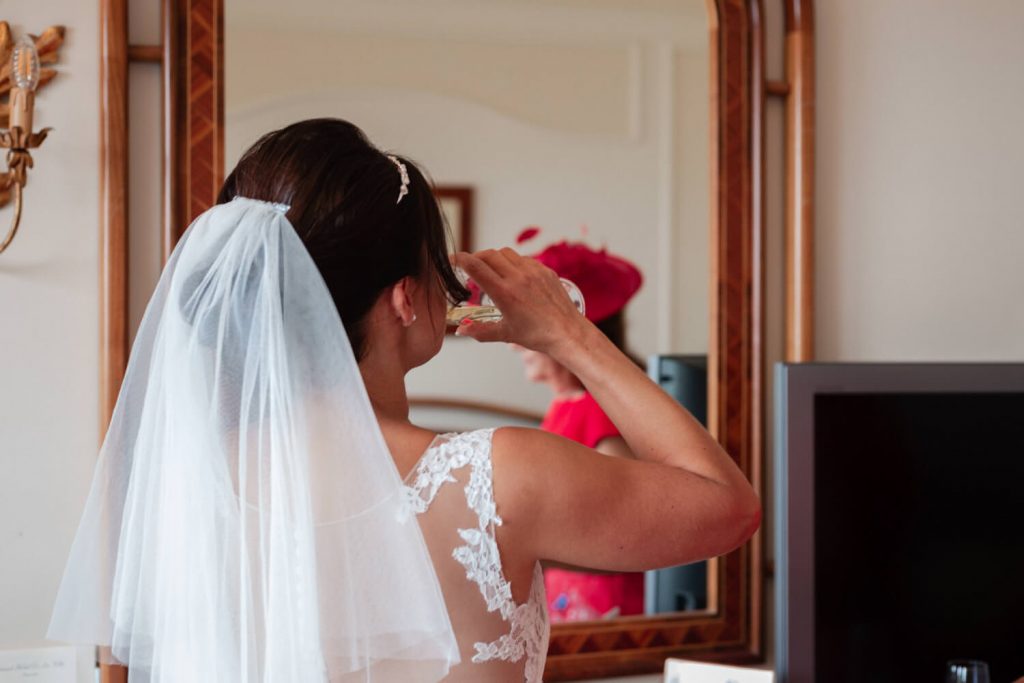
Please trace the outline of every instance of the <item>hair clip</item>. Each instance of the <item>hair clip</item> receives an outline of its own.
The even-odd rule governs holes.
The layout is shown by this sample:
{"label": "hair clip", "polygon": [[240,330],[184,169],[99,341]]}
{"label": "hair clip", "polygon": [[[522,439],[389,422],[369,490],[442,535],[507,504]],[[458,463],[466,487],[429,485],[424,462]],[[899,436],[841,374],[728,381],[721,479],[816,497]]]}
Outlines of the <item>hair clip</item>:
{"label": "hair clip", "polygon": [[237,195],[231,200],[238,202],[245,202],[271,209],[282,214],[286,214],[291,208],[289,204],[253,199],[241,195]]}
{"label": "hair clip", "polygon": [[387,155],[390,160],[397,166],[400,174],[401,186],[396,204],[401,202],[403,197],[408,194],[408,187],[410,180],[406,166],[395,156],[391,155]]}

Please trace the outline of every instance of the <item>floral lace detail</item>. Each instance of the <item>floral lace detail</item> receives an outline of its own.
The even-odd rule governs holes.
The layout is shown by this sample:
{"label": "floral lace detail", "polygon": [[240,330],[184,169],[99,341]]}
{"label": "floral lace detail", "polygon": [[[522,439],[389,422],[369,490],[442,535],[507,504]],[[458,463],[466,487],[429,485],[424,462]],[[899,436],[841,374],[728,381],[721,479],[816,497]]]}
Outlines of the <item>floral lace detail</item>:
{"label": "floral lace detail", "polygon": [[490,643],[474,643],[477,653],[471,661],[482,662],[497,659],[508,661],[517,661],[527,656],[527,663],[525,674],[525,683],[541,683],[541,679],[549,631],[544,590],[543,573],[538,563],[535,571],[530,596],[527,602],[515,607],[510,618],[511,626],[509,633]]}
{"label": "floral lace detail", "polygon": [[542,571],[539,564],[535,568],[529,600],[517,606],[512,596],[511,585],[503,575],[500,555],[494,529],[502,524],[493,495],[493,475],[490,455],[493,428],[468,433],[442,436],[440,445],[432,446],[416,466],[411,483],[404,488],[405,509],[414,515],[425,512],[444,484],[457,482],[451,472],[467,465],[471,467],[469,480],[465,487],[466,503],[478,516],[477,528],[457,530],[465,544],[453,550],[453,556],[466,570],[467,578],[477,584],[490,612],[498,611],[510,627],[509,633],[490,643],[480,642],[474,644],[476,652],[471,661],[479,663],[495,660],[519,661],[526,657],[525,683],[541,683],[549,629]]}

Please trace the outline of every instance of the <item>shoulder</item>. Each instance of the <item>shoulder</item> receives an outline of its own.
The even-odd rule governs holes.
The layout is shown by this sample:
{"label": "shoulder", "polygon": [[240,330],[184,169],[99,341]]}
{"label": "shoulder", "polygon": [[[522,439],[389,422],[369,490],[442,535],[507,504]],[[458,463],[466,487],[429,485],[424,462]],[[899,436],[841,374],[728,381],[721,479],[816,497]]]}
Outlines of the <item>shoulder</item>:
{"label": "shoulder", "polygon": [[494,475],[496,492],[501,494],[503,506],[517,507],[522,502],[526,502],[536,494],[536,481],[543,470],[543,453],[549,449],[551,440],[558,437],[542,430],[519,427],[501,427],[492,431],[491,458]]}
{"label": "shoulder", "polygon": [[593,457],[593,451],[570,439],[537,429],[518,427],[501,427],[493,431],[491,455],[495,495],[499,503],[509,516],[524,522],[542,514],[543,502],[561,478],[577,476],[572,465]]}
{"label": "shoulder", "polygon": [[[649,497],[642,494],[657,479],[667,479],[666,473],[654,464],[608,457],[573,440],[538,430],[504,426],[494,431],[492,453],[494,494],[499,513],[506,524],[501,529],[505,538],[532,557],[568,561],[587,552],[576,548],[589,533],[606,532],[621,525],[622,520],[636,513],[631,508]],[[619,547],[609,542],[607,548]]]}
{"label": "shoulder", "polygon": [[513,572],[515,567],[531,567],[539,558],[534,549],[535,536],[544,519],[543,500],[547,494],[543,482],[547,477],[545,454],[550,453],[552,441],[565,439],[540,430],[520,427],[502,427],[492,431],[491,466],[492,489],[497,512],[503,522],[498,531],[498,540],[502,547],[504,560],[509,563]]}
{"label": "shoulder", "polygon": [[593,448],[572,438],[542,430],[520,427],[501,427],[492,431],[492,460],[503,475],[520,480],[522,484],[535,479],[549,479],[560,474],[563,470],[588,463],[597,453]]}
{"label": "shoulder", "polygon": [[523,427],[502,427],[491,430],[491,459],[504,470],[509,470],[508,474],[513,475],[523,470],[531,470],[542,457],[543,452],[551,447],[553,442],[565,440],[556,435],[542,430]]}

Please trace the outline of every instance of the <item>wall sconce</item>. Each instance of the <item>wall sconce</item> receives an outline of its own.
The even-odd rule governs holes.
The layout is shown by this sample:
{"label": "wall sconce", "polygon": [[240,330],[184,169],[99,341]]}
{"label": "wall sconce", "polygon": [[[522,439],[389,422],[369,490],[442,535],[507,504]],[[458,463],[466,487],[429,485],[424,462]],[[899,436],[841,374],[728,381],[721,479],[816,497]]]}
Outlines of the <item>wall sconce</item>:
{"label": "wall sconce", "polygon": [[46,128],[33,133],[33,116],[35,92],[38,88],[51,80],[56,74],[55,70],[42,67],[57,61],[57,53],[64,40],[64,27],[50,27],[40,36],[28,36],[15,44],[12,40],[10,28],[7,22],[0,22],[0,97],[7,96],[6,104],[0,103],[0,141],[0,148],[8,149],[6,157],[7,170],[0,175],[0,207],[6,205],[13,195],[14,214],[10,229],[0,245],[0,254],[8,247],[17,232],[22,212],[22,193],[27,180],[28,169],[34,167],[30,150],[42,144],[51,128]]}

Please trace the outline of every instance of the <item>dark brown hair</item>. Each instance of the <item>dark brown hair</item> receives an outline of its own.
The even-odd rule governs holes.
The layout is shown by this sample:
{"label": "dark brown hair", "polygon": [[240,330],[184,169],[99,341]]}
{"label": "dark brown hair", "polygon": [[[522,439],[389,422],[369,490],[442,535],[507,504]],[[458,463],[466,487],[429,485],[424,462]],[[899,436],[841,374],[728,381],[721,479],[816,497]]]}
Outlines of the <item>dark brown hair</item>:
{"label": "dark brown hair", "polygon": [[290,205],[288,217],[324,279],[347,332],[357,360],[366,353],[365,317],[384,290],[406,277],[435,276],[451,302],[464,301],[470,294],[456,278],[448,257],[447,228],[427,177],[412,161],[399,157],[409,172],[408,194],[398,201],[402,181],[398,166],[383,152],[374,146],[357,126],[343,120],[326,118],[302,121],[265,135],[247,150],[223,184],[217,202],[224,203],[238,196]]}

